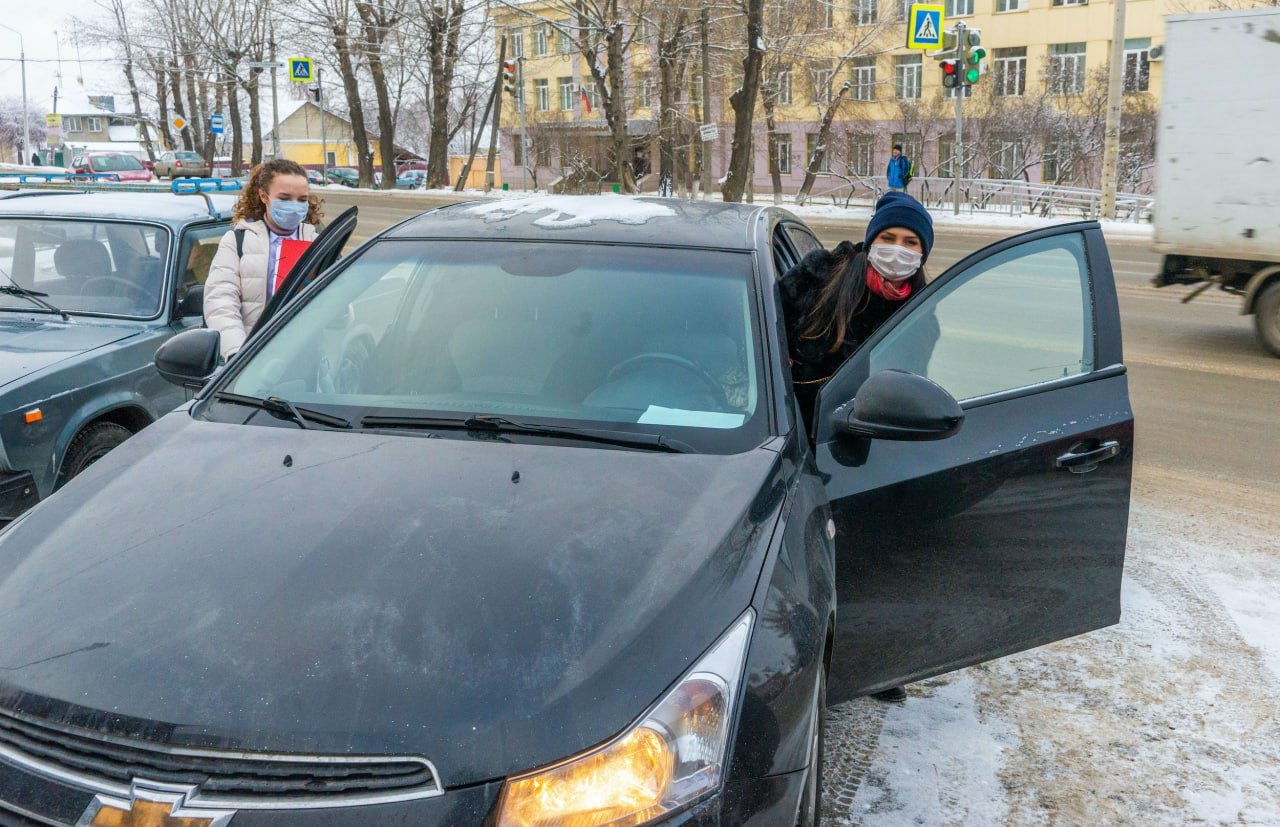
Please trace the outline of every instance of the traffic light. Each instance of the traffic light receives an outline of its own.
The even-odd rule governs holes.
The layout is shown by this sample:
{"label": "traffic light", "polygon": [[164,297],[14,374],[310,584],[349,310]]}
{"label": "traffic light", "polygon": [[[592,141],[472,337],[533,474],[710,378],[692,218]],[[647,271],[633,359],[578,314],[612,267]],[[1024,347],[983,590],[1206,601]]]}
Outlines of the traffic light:
{"label": "traffic light", "polygon": [[517,87],[516,76],[517,68],[515,62],[508,62],[504,61],[501,66],[503,81],[503,87],[506,92],[514,97],[519,97],[519,92]]}
{"label": "traffic light", "polygon": [[944,60],[940,63],[942,71],[942,87],[949,89],[954,88],[958,86],[960,82],[960,64],[958,60]]}
{"label": "traffic light", "polygon": [[987,54],[986,50],[981,47],[977,47],[967,54],[968,64],[965,73],[965,81],[969,84],[974,84],[979,81],[982,71],[982,61],[986,58]]}

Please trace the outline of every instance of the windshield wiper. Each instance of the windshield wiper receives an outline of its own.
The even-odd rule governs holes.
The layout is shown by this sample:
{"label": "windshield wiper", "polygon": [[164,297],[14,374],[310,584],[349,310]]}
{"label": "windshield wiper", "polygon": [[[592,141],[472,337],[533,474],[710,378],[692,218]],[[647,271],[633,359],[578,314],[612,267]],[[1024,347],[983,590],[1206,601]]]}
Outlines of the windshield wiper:
{"label": "windshield wiper", "polygon": [[370,415],[362,418],[360,424],[362,428],[451,429],[497,433],[512,433],[567,438],[625,447],[664,451],[672,453],[695,453],[694,449],[685,443],[659,434],[614,430],[577,428],[564,426],[517,422],[499,416],[479,415],[463,418],[435,417],[407,415]]}
{"label": "windshield wiper", "polygon": [[46,311],[60,316],[67,321],[71,320],[70,315],[65,311],[57,307],[44,299],[47,294],[20,286],[9,277],[7,273],[4,273],[5,277],[10,279],[10,284],[0,284],[0,294],[12,295],[25,298],[39,306]]}
{"label": "windshield wiper", "polygon": [[298,407],[288,400],[274,396],[262,398],[221,391],[214,394],[215,400],[258,408],[274,415],[296,422],[300,428],[309,429],[308,421],[332,428],[347,429],[351,427],[350,421],[338,416]]}

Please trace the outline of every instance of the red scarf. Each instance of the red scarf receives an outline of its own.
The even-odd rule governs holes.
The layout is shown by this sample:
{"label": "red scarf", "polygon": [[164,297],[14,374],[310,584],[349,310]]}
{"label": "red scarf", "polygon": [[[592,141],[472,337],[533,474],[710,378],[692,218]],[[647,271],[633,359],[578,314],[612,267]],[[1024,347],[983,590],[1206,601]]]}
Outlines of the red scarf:
{"label": "red scarf", "polygon": [[890,301],[898,301],[905,300],[911,293],[912,288],[908,279],[895,284],[883,278],[872,266],[868,265],[866,280],[868,288],[881,297]]}

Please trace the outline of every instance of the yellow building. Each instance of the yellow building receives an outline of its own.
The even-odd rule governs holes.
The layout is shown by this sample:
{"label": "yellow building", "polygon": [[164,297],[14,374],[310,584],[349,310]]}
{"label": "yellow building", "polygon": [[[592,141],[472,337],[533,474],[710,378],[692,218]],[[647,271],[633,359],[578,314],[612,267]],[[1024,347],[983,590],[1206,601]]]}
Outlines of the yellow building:
{"label": "yellow building", "polygon": [[[893,143],[902,143],[919,176],[950,175],[955,151],[954,100],[943,87],[941,64],[926,53],[905,48],[907,0],[801,0],[767,6],[765,94],[774,96],[779,172],[786,192],[795,192],[810,159],[819,155],[818,168],[843,178],[882,176]],[[957,20],[978,31],[987,54],[980,80],[966,98],[966,157],[970,175],[1048,180],[1095,186],[1114,6],[1106,0],[945,0],[948,30]],[[589,70],[568,36],[545,21],[564,17],[563,7],[535,1],[515,7],[501,5],[493,12],[497,28],[506,34],[508,59],[518,59],[523,76],[524,124],[532,155],[524,165],[518,137],[522,119],[513,98],[504,94],[502,122],[503,167],[509,181],[536,175],[540,187],[572,166],[561,154],[567,135],[597,139],[596,153],[608,152],[607,131]],[[1124,64],[1126,153],[1122,157],[1122,190],[1146,187],[1155,137],[1164,15],[1210,9],[1217,0],[1128,0]],[[628,24],[637,27],[627,69],[628,127],[637,145],[634,164],[643,189],[653,153],[656,86],[650,67],[656,65],[655,38],[634,14]],[[694,66],[686,70],[687,93],[678,96],[681,120],[689,126],[708,120],[719,124],[719,137],[709,145],[714,176],[718,180],[727,164],[733,114],[726,96],[739,82],[741,48],[712,69],[713,89],[707,116],[702,116]],[[754,188],[758,193],[771,185],[763,104],[756,116]],[[838,96],[841,101],[827,142],[818,142],[819,122],[827,106]],[[732,47],[742,35],[739,26],[711,37]]]}
{"label": "yellow building", "polygon": [[[319,169],[325,162],[326,151],[328,167],[354,167],[359,162],[350,121],[329,111],[322,112],[319,106],[309,100],[301,103],[293,111],[282,117],[279,125],[281,157],[294,161],[306,167]],[[374,167],[380,167],[382,162],[377,136],[369,132],[369,149],[374,153]],[[269,132],[263,141],[267,146],[271,145],[273,137]]]}

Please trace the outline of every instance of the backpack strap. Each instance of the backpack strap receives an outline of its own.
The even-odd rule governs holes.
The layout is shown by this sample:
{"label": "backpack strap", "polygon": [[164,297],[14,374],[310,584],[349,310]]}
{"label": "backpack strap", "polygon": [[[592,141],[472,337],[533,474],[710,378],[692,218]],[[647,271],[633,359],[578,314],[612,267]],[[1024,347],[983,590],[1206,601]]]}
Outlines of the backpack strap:
{"label": "backpack strap", "polygon": [[242,228],[232,230],[235,238],[237,257],[242,258],[243,256],[243,247],[246,230]]}

